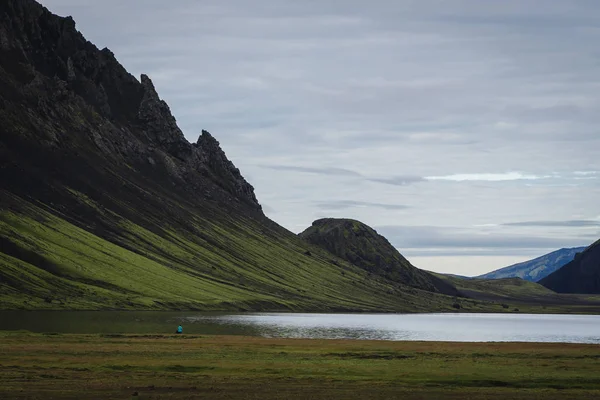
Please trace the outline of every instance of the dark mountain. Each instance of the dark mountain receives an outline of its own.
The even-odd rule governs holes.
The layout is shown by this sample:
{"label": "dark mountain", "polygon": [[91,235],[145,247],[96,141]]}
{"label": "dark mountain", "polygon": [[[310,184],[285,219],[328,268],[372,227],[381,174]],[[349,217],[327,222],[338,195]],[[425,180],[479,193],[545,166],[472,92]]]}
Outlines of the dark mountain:
{"label": "dark mountain", "polygon": [[108,49],[99,50],[76,30],[74,19],[57,17],[33,0],[4,0],[0,1],[0,219],[0,308],[69,308],[73,309],[130,308],[153,308],[420,311],[449,309],[452,298],[409,288],[400,282],[405,278],[415,286],[431,290],[440,289],[417,270],[387,274],[396,280],[371,279],[365,271],[309,244],[265,217],[252,188],[209,133],[203,130],[196,144],[186,141],[166,103],[161,100],[150,78],[142,74],[139,81],[125,70]]}
{"label": "dark mountain", "polygon": [[576,248],[563,248],[531,260],[516,264],[487,273],[476,277],[483,279],[497,279],[518,277],[531,282],[536,282],[547,276],[560,268],[564,265],[573,260],[576,255],[586,249],[584,247]]}
{"label": "dark mountain", "polygon": [[456,296],[459,292],[450,284],[431,274],[416,268],[393,247],[386,238],[380,235],[374,230],[361,222],[349,219],[339,219],[327,218],[314,221],[313,225],[298,235],[305,240],[321,247],[341,258],[363,269],[371,274],[384,277],[390,280],[428,291],[433,291]]}
{"label": "dark mountain", "polygon": [[567,293],[596,294],[600,293],[600,240],[598,240],[582,252],[576,255],[574,259],[555,272],[542,279],[539,283],[546,287],[559,293]]}

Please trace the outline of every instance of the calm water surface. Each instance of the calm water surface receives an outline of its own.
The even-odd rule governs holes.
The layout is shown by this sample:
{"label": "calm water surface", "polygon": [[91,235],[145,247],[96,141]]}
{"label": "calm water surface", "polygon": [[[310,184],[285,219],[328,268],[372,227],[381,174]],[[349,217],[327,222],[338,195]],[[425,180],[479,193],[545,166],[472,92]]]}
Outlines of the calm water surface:
{"label": "calm water surface", "polygon": [[292,338],[407,340],[442,341],[464,341],[475,342],[498,341],[587,343],[600,343],[600,316],[592,315],[472,314],[321,314],[299,313],[259,313],[225,314],[188,312],[85,312],[0,311],[0,330],[26,330],[35,332],[84,333],[173,333],[178,324],[183,324],[185,334],[224,334]]}

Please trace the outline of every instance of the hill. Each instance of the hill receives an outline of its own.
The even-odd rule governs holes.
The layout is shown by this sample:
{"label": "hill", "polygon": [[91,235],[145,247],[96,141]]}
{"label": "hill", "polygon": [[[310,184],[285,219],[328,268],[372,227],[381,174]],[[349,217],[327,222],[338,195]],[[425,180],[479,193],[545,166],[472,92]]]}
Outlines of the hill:
{"label": "hill", "polygon": [[456,287],[463,293],[470,298],[488,301],[514,301],[535,303],[540,301],[540,297],[549,297],[556,298],[560,297],[553,291],[541,285],[518,278],[481,279],[479,278],[466,278],[455,277],[443,274],[435,274]]}
{"label": "hill", "polygon": [[[600,296],[557,293],[539,284],[518,278],[504,278],[496,279],[464,278],[456,277],[445,274],[433,273],[437,276],[456,287],[463,295],[471,301],[484,301],[488,310],[491,303],[497,307],[491,309],[496,312],[555,313],[587,313],[596,314],[600,313]],[[465,305],[465,300],[459,302],[461,306]]]}
{"label": "hill", "polygon": [[385,237],[381,236],[372,228],[358,221],[347,219],[324,218],[313,222],[312,226],[298,235],[308,242],[321,247],[341,258],[365,270],[370,274],[376,275],[417,288],[429,291],[434,291],[450,295],[459,295],[458,291],[450,284],[431,274],[415,267],[394,248]]}
{"label": "hill", "polygon": [[541,280],[539,283],[557,292],[562,293],[600,294],[600,239],[576,256],[574,260],[565,265],[560,269]]}
{"label": "hill", "polygon": [[563,248],[531,260],[519,263],[490,272],[476,277],[483,279],[496,279],[517,277],[532,282],[537,282],[560,268],[564,265],[573,260],[576,254],[585,250],[585,247],[579,247],[577,248]]}
{"label": "hill", "polygon": [[109,49],[100,50],[77,31],[72,17],[60,18],[32,0],[5,0],[0,3],[0,239],[0,309],[154,309],[426,311],[451,309],[451,298],[378,277],[370,277],[367,272],[303,241],[265,216],[251,186],[224,153],[215,137],[203,130],[196,143],[188,143],[166,103],[161,100],[149,76],[142,75],[139,81],[125,70]]}

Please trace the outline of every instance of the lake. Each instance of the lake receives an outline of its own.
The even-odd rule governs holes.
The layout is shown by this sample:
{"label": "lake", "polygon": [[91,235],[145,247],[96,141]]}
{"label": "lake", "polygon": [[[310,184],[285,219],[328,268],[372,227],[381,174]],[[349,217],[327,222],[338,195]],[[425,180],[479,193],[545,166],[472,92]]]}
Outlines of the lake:
{"label": "lake", "polygon": [[486,342],[493,341],[588,343],[600,343],[600,315],[508,314],[328,314],[306,313],[238,313],[234,314],[189,312],[171,312],[67,311],[0,311],[0,330],[25,330],[35,332],[78,333],[151,333],[172,334],[179,324],[183,325],[185,334],[237,335],[291,338],[399,340]]}

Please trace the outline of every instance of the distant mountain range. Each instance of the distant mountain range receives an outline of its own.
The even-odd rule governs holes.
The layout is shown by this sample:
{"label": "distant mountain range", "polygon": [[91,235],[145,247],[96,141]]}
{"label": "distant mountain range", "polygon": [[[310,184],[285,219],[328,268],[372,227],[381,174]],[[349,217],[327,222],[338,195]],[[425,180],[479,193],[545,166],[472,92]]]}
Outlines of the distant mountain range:
{"label": "distant mountain range", "polygon": [[600,239],[587,248],[581,253],[576,255],[575,259],[568,263],[558,270],[544,278],[539,283],[552,290],[559,293],[600,294]]}
{"label": "distant mountain range", "polygon": [[475,278],[488,279],[497,279],[518,277],[531,282],[537,282],[560,268],[574,259],[577,253],[584,251],[586,247],[578,247],[576,248],[563,248],[531,260],[519,263],[506,267],[481,275]]}

